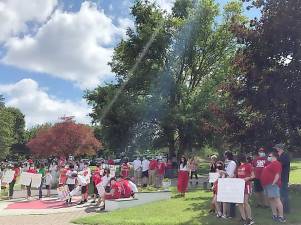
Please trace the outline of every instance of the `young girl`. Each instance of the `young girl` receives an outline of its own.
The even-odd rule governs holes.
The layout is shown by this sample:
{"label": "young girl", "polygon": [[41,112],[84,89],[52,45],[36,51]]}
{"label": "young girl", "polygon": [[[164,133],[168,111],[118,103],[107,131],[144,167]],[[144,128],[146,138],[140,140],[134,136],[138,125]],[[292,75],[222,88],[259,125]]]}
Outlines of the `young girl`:
{"label": "young girl", "polygon": [[251,181],[255,178],[255,176],[252,165],[249,163],[247,163],[246,157],[243,153],[238,156],[238,160],[240,164],[238,168],[237,169],[237,178],[240,178],[245,180],[245,182],[244,203],[240,204],[238,204],[240,213],[242,218],[245,222],[244,225],[249,225],[254,224],[254,223],[253,219],[252,221],[251,208],[249,204],[249,198],[252,191],[251,190],[252,185]]}
{"label": "young girl", "polygon": [[50,193],[52,180],[52,176],[49,170],[46,170],[45,179],[45,183],[47,192],[47,196],[45,197],[50,197]]}
{"label": "young girl", "polygon": [[183,156],[181,159],[179,168],[178,173],[178,186],[177,184],[178,191],[183,198],[185,195],[185,191],[186,193],[188,188],[189,174],[189,170],[187,162],[187,159]]}

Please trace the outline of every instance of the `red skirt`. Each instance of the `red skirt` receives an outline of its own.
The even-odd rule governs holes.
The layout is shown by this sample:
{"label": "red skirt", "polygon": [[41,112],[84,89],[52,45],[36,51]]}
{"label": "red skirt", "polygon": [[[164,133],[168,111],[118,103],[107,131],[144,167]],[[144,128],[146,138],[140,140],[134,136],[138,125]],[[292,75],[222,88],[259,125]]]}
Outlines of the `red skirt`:
{"label": "red skirt", "polygon": [[183,193],[187,192],[188,188],[189,175],[188,171],[179,171],[178,176],[178,182],[177,189],[178,187],[178,192]]}

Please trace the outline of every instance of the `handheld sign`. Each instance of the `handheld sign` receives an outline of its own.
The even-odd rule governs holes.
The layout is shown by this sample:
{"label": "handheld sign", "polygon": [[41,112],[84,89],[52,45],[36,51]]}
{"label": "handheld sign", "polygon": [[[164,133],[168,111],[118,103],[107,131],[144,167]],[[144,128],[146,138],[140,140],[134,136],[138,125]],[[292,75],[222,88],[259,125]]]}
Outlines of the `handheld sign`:
{"label": "handheld sign", "polygon": [[213,183],[219,178],[220,174],[218,173],[209,173],[209,183]]}
{"label": "handheld sign", "polygon": [[15,174],[15,171],[13,170],[9,170],[5,171],[5,172],[2,178],[2,183],[4,183],[8,184],[12,182]]}
{"label": "handheld sign", "polygon": [[234,203],[242,203],[244,202],[244,198],[245,182],[243,179],[235,178],[220,178],[222,179],[218,179],[218,185],[217,202]]}
{"label": "handheld sign", "polygon": [[22,172],[20,176],[20,184],[22,185],[29,186],[31,182],[31,177],[32,179],[31,173],[26,172]]}
{"label": "handheld sign", "polygon": [[40,187],[41,184],[42,174],[31,174],[32,183],[31,184],[32,187],[36,187],[36,188]]}

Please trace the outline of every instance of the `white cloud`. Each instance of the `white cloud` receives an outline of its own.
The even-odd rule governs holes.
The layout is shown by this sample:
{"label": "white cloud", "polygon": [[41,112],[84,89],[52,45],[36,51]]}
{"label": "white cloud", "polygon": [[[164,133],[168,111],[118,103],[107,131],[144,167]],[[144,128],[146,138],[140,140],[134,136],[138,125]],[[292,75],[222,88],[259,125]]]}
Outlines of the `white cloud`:
{"label": "white cloud", "polygon": [[89,123],[90,121],[88,114],[91,110],[87,104],[83,101],[78,102],[74,102],[69,100],[61,100],[49,95],[43,88],[39,87],[38,83],[31,79],[23,79],[16,83],[4,85],[0,85],[0,92],[6,96],[8,96],[7,101],[5,105],[19,108],[25,115],[26,122],[27,128],[37,124],[41,124],[47,122],[53,122],[57,121],[59,117],[65,116],[75,116],[76,121],[84,123]]}
{"label": "white cloud", "polygon": [[111,46],[114,42],[116,38],[122,35],[121,29],[115,26],[110,18],[101,11],[98,10],[96,4],[89,2],[84,2],[78,12],[68,12],[57,9],[46,23],[40,27],[35,36],[27,35],[21,38],[17,37],[11,38],[6,44],[7,53],[2,60],[2,62],[22,68],[38,72],[46,73],[59,78],[73,82],[82,88],[93,88],[101,82],[108,79],[113,76],[107,63],[111,59],[113,51]]}
{"label": "white cloud", "polygon": [[0,0],[0,44],[4,42],[9,38],[13,36],[17,35],[28,30],[27,22],[32,22],[43,23],[47,19],[54,9],[57,4],[57,0]]}
{"label": "white cloud", "polygon": [[126,32],[128,28],[132,28],[133,30],[134,26],[134,21],[128,18],[119,18],[118,20],[118,24],[119,30],[122,35],[122,36],[125,40],[127,38],[126,33]]}

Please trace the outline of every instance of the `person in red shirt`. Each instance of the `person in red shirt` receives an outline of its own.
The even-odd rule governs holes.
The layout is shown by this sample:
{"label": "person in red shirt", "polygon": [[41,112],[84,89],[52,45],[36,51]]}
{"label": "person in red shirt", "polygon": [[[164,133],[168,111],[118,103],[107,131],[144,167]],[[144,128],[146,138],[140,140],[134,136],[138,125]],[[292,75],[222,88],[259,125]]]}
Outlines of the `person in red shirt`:
{"label": "person in red shirt", "polygon": [[114,160],[113,159],[109,159],[108,162],[109,165],[115,165]]}
{"label": "person in red shirt", "polygon": [[238,156],[238,160],[240,164],[238,168],[237,169],[237,178],[244,179],[245,183],[244,199],[244,203],[240,204],[237,205],[239,205],[239,209],[242,219],[247,222],[244,224],[252,224],[254,223],[252,217],[251,208],[249,202],[249,198],[252,191],[251,190],[252,185],[251,181],[255,178],[255,176],[252,165],[251,164],[247,162],[246,156],[245,154],[241,154]]}
{"label": "person in red shirt", "polygon": [[154,158],[152,158],[151,162],[150,160],[149,169],[149,185],[155,185],[156,176],[157,166],[158,168],[158,163],[156,159]]}
{"label": "person in red shirt", "polygon": [[[30,164],[30,166],[28,170],[25,172],[29,173],[33,173],[36,174],[37,172],[37,171],[34,166],[34,164]],[[27,194],[26,199],[28,200],[31,196],[31,184],[28,186],[26,186],[27,190]]]}
{"label": "person in red shirt", "polygon": [[264,189],[265,194],[267,197],[269,201],[272,210],[273,216],[273,220],[281,223],[286,222],[283,215],[283,206],[280,197],[281,178],[282,166],[280,162],[278,160],[278,151],[274,151],[270,153],[269,152],[268,161],[272,162],[264,168],[261,175],[261,183]]}
{"label": "person in red shirt", "polygon": [[121,198],[122,188],[120,183],[116,181],[116,178],[114,177],[110,179],[110,183],[111,191],[109,193],[105,192],[103,197],[102,195],[101,198],[104,203],[101,209],[100,209],[101,211],[105,209],[105,201],[111,199],[117,199]]}
{"label": "person in red shirt", "polygon": [[14,172],[14,176],[12,182],[9,183],[9,199],[12,199],[14,190],[14,186],[16,182],[17,177],[20,175],[20,169],[18,164],[14,164],[13,170]]}
{"label": "person in red shirt", "polygon": [[161,158],[160,160],[159,158],[158,163],[156,170],[157,177],[156,182],[156,187],[158,188],[162,187],[163,183],[162,185],[164,177],[165,174],[166,164]]}
{"label": "person in red shirt", "polygon": [[258,151],[258,156],[252,161],[252,165],[254,168],[255,177],[254,182],[254,190],[257,204],[256,207],[260,207],[267,208],[268,206],[267,198],[265,196],[263,192],[263,188],[260,179],[261,175],[264,168],[265,167],[269,164],[265,153],[265,149],[264,148],[260,148]]}
{"label": "person in red shirt", "polygon": [[128,180],[126,179],[120,179],[118,182],[120,183],[122,190],[121,194],[122,198],[131,198],[129,197],[133,196],[134,193],[130,185]]}
{"label": "person in red shirt", "polygon": [[60,168],[59,182],[59,186],[64,186],[66,183],[67,177],[66,173],[67,174],[69,167],[68,165],[65,165],[65,167]]}
{"label": "person in red shirt", "polygon": [[127,160],[126,160],[122,163],[121,168],[121,177],[123,178],[127,178],[129,175],[130,168]]}
{"label": "person in red shirt", "polygon": [[94,189],[93,200],[91,203],[95,203],[96,201],[97,196],[98,198],[98,191],[96,186],[100,183],[101,183],[102,179],[102,176],[100,175],[101,169],[100,170],[100,165],[97,165],[95,170],[94,171],[92,175],[92,180]]}

